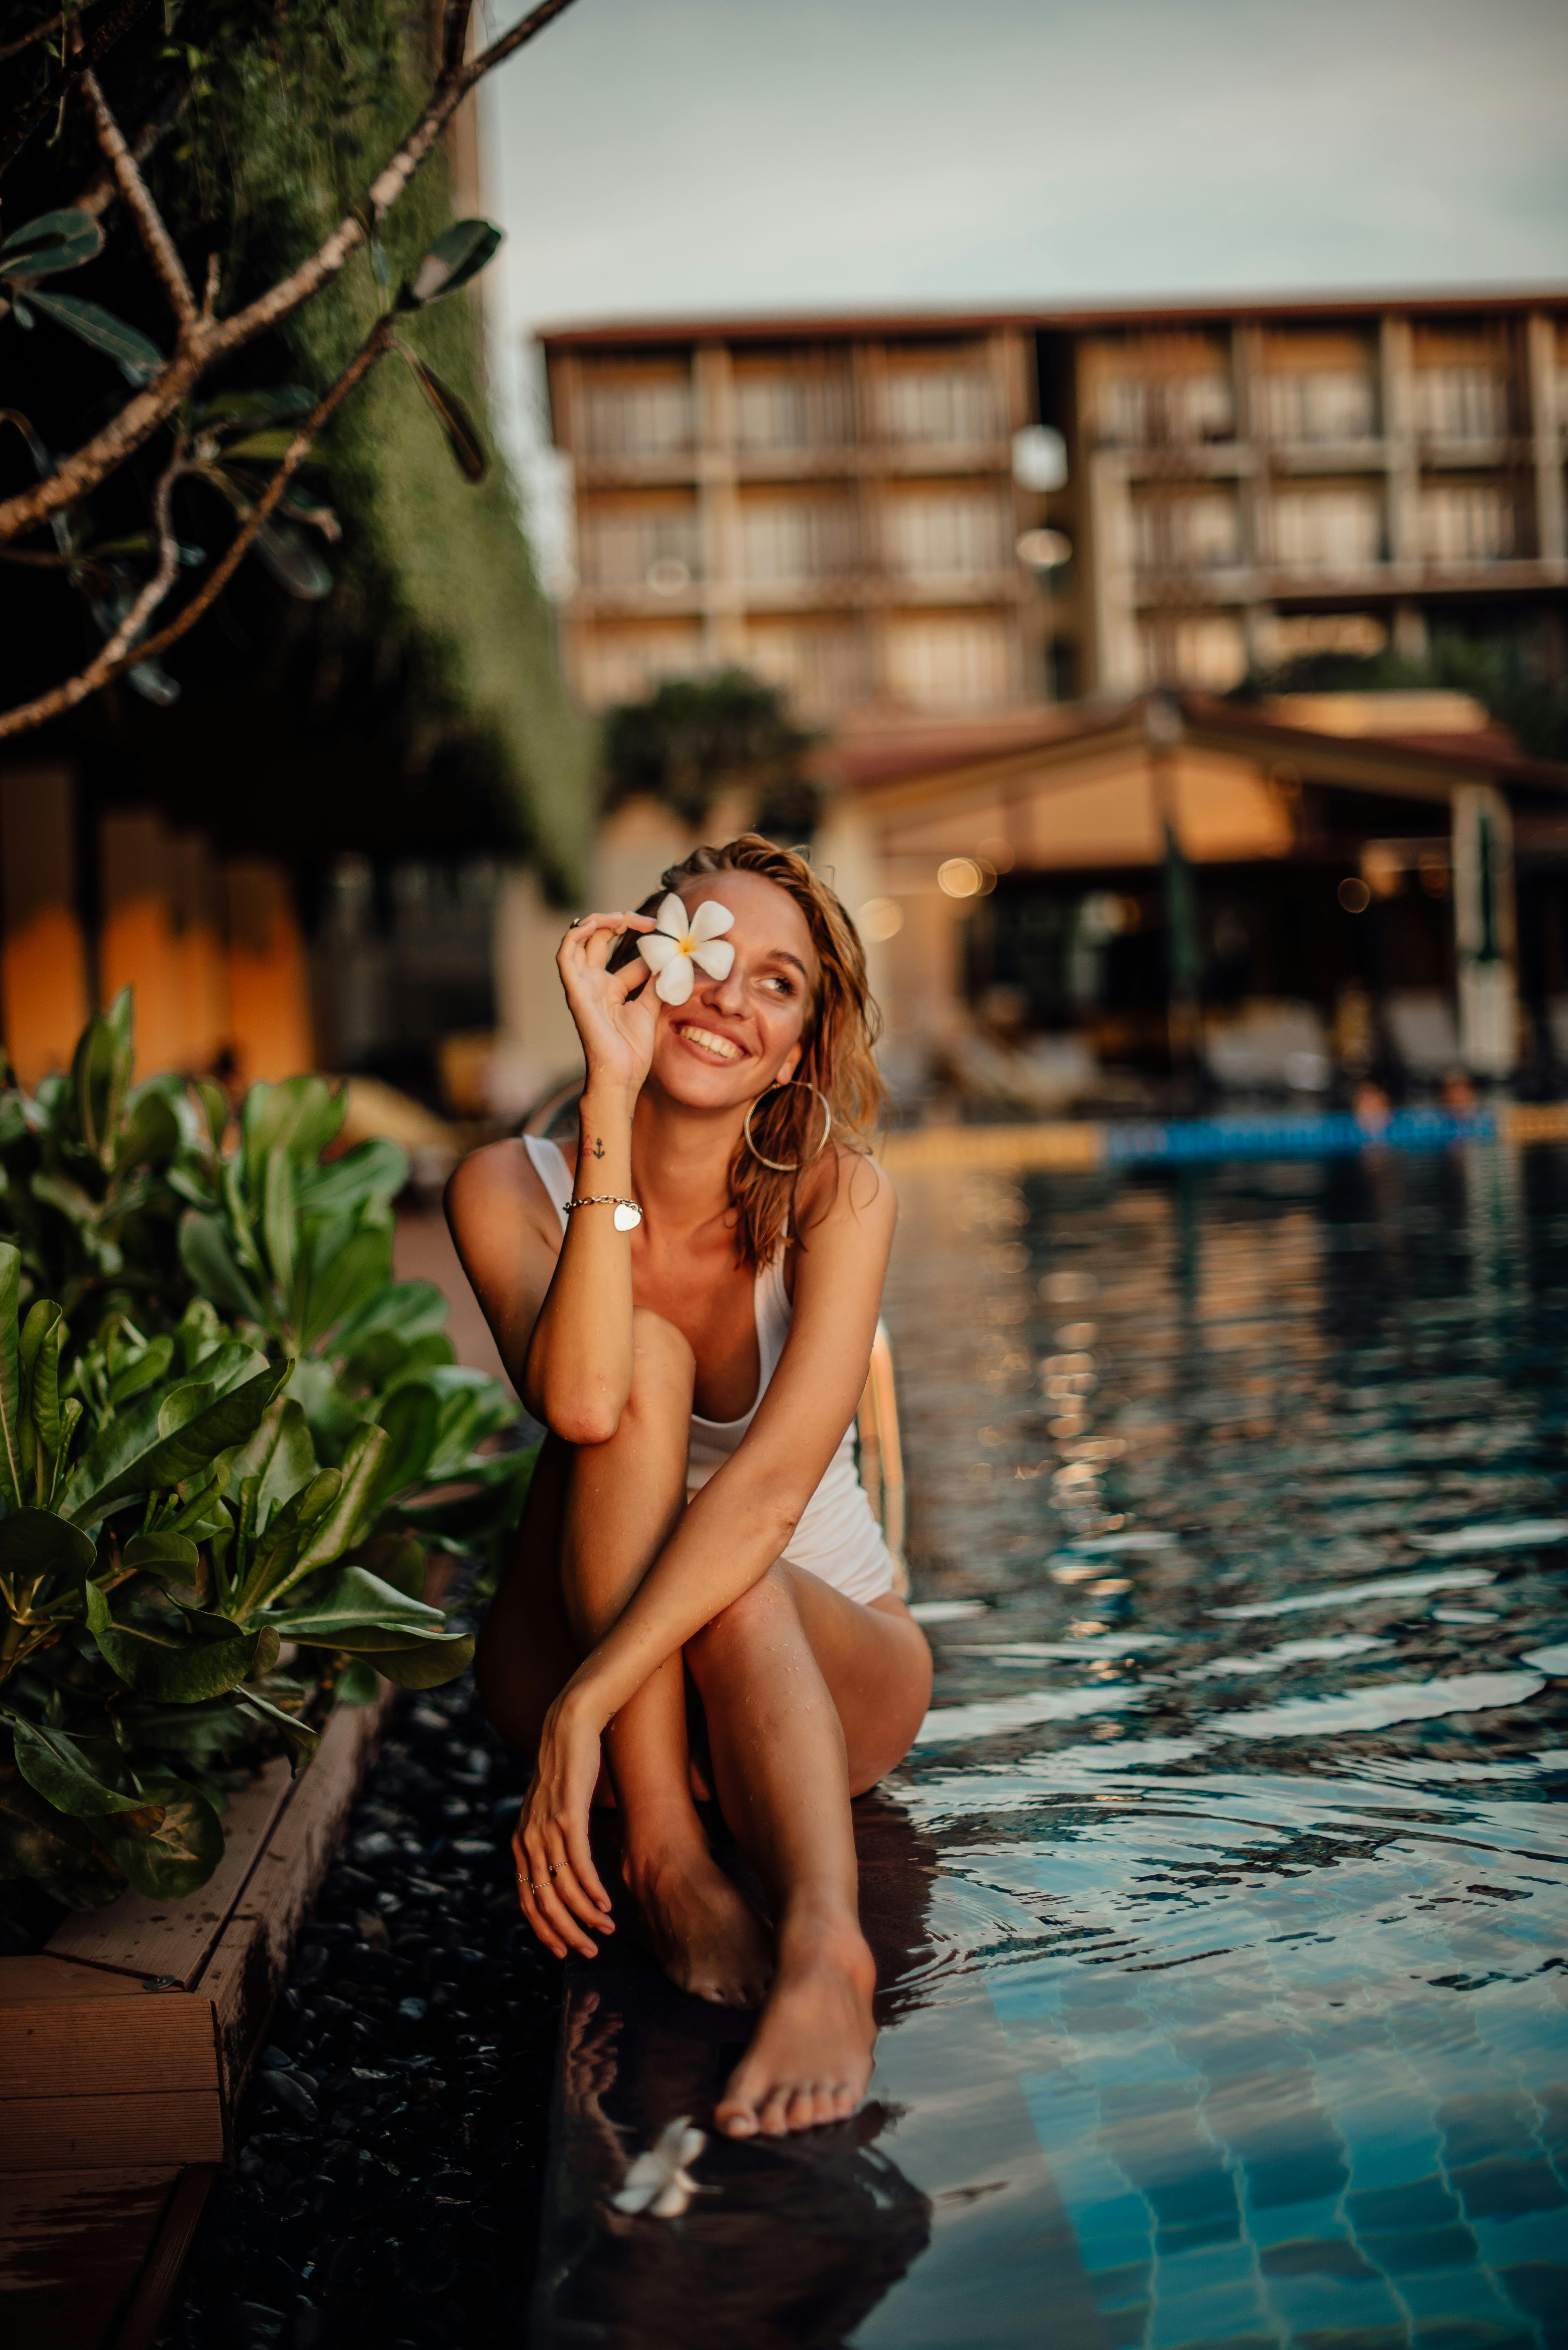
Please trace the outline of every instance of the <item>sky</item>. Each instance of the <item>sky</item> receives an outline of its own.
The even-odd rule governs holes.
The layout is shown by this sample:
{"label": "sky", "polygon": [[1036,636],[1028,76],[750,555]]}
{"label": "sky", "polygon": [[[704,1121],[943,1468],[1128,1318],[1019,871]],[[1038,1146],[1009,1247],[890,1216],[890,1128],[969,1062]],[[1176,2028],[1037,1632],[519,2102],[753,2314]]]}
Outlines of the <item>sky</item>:
{"label": "sky", "polygon": [[[570,12],[483,85],[486,202],[508,234],[488,286],[503,428],[527,489],[546,568],[558,525],[532,334],[540,325],[680,313],[1089,303],[1135,297],[1568,282],[1568,8],[1563,0],[576,0]],[[492,36],[522,15],[519,0],[488,0]]]}

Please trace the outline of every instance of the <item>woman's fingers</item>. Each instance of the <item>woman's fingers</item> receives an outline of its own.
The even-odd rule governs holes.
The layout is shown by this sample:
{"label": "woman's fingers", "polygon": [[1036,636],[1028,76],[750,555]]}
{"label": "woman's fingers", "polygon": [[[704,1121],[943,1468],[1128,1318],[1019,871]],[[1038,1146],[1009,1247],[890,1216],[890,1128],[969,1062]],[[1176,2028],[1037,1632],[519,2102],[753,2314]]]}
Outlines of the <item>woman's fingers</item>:
{"label": "woman's fingers", "polygon": [[579,1835],[575,1852],[570,1830],[562,1822],[554,1820],[547,1825],[545,1839],[555,1891],[578,1919],[600,1933],[614,1931],[609,1908],[587,1848],[587,1837]]}
{"label": "woman's fingers", "polygon": [[585,1958],[597,1956],[597,1947],[564,1901],[556,1881],[550,1876],[551,1864],[541,1830],[531,1825],[524,1836],[530,1860],[534,1898],[542,1914],[559,1939]]}
{"label": "woman's fingers", "polygon": [[[574,1874],[575,1879],[608,1925],[611,1901],[594,1864],[588,1835],[582,1821],[573,1816],[563,1825],[563,1835],[566,1858]],[[589,1921],[598,1923],[597,1917]]]}

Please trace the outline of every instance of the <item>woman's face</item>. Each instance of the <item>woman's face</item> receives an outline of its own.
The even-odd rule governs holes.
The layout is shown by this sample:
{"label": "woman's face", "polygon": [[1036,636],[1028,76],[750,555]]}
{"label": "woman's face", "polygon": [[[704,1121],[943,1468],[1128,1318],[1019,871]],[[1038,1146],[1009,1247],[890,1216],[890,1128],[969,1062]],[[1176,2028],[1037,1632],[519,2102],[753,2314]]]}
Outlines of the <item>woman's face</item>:
{"label": "woman's face", "polygon": [[795,1071],[817,980],[817,960],[804,913],[788,892],[763,877],[744,871],[686,877],[678,892],[690,911],[709,899],[725,906],[735,918],[725,937],[735,951],[732,970],[721,982],[696,969],[691,994],[680,1005],[660,1004],[650,1073],[674,1099],[694,1107],[719,1108],[748,1102]]}

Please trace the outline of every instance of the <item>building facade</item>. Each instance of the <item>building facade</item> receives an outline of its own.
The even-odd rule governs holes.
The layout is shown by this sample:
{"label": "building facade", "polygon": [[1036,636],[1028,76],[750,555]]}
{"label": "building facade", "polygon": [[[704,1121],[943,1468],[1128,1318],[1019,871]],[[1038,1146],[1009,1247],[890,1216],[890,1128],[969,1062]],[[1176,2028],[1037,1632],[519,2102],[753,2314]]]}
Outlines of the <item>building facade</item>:
{"label": "building facade", "polygon": [[[985,712],[1167,683],[1216,691],[1305,652],[1396,650],[1418,658],[1436,629],[1541,632],[1549,662],[1568,659],[1563,447],[1568,421],[1568,295],[1555,294],[988,316],[709,321],[561,329],[544,336],[555,438],[574,469],[577,581],[564,615],[565,659],[576,692],[592,708],[639,696],[661,679],[736,662],[785,687],[804,716],[837,721],[907,712]],[[1066,478],[1044,494],[1017,479],[1015,436],[1039,423],[1061,435]]]}

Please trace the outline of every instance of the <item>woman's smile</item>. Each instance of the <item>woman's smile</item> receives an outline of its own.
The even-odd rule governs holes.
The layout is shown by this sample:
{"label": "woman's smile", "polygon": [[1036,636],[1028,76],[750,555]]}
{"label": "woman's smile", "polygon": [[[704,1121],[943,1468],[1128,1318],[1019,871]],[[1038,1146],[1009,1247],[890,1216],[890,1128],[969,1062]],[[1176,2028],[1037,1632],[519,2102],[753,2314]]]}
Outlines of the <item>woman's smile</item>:
{"label": "woman's smile", "polygon": [[691,1024],[676,1024],[676,1033],[684,1041],[709,1055],[722,1061],[735,1062],[749,1056],[745,1049],[733,1040],[706,1027]]}

